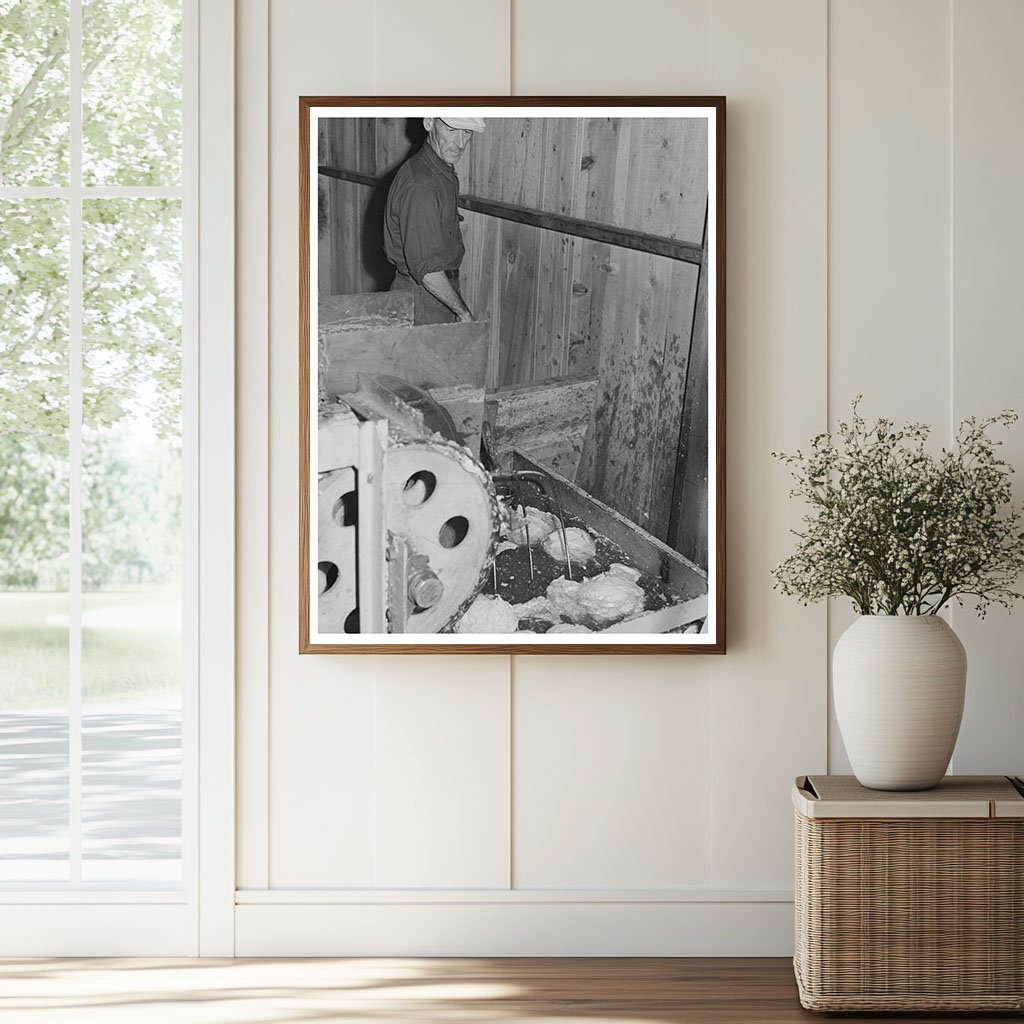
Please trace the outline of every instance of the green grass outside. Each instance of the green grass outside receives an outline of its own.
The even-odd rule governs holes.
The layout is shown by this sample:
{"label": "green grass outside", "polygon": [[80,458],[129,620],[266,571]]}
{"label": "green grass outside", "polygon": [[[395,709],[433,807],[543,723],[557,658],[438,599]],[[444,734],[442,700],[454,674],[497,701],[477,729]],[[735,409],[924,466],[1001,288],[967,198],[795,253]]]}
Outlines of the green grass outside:
{"label": "green grass outside", "polygon": [[[180,592],[175,588],[153,589],[83,594],[83,702],[90,703],[179,694],[181,689],[181,664],[179,624]],[[0,592],[0,711],[68,706],[68,659],[67,594],[27,592]]]}

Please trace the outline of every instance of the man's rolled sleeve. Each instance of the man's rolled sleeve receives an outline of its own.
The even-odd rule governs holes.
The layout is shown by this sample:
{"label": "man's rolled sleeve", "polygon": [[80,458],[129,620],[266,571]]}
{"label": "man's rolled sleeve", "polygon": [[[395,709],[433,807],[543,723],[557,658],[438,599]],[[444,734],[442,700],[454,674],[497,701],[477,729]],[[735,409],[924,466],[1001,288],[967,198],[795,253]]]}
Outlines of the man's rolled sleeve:
{"label": "man's rolled sleeve", "polygon": [[420,285],[425,274],[445,269],[451,258],[441,220],[441,208],[436,190],[415,182],[402,203],[403,239],[402,252],[410,274]]}
{"label": "man's rolled sleeve", "polygon": [[458,179],[453,169],[440,160],[428,145],[424,145],[401,166],[392,183],[385,206],[384,240],[385,254],[398,272],[411,278],[422,287],[424,276],[433,272],[458,268],[465,256],[458,215]]}

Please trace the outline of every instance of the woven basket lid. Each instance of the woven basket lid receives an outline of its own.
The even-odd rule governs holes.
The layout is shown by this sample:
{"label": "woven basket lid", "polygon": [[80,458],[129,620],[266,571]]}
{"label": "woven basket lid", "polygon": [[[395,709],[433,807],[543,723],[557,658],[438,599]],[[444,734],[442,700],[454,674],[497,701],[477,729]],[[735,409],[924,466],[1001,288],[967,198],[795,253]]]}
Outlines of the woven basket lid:
{"label": "woven basket lid", "polygon": [[1024,818],[1024,783],[1006,776],[948,776],[936,787],[930,790],[906,792],[873,790],[861,786],[853,775],[815,775],[796,778],[792,793],[794,807],[807,817],[824,818]]}

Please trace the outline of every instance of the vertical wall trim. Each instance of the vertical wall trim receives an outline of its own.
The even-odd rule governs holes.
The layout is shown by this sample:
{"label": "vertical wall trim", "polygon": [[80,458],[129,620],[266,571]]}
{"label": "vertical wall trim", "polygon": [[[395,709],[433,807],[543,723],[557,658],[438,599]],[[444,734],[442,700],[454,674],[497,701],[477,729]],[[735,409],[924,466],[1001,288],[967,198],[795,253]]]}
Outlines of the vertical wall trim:
{"label": "vertical wall trim", "polygon": [[[514,717],[515,713],[515,693],[514,689],[515,657],[510,654],[506,660],[507,677],[508,749],[508,793],[507,800],[508,822],[508,884],[510,889],[515,887],[515,811],[514,807],[515,789]],[[514,0],[508,0],[507,38],[508,54],[508,96],[516,95],[515,75],[514,12]],[[492,324],[488,364],[488,386],[493,388],[498,382],[499,360],[498,341],[500,325]],[[492,320],[500,308],[500,275],[496,272],[492,276],[492,291],[491,300]],[[495,233],[493,258],[495,267],[499,266],[502,238],[502,224]]]}
{"label": "vertical wall trim", "polygon": [[955,392],[954,359],[954,228],[954,133],[955,129],[954,92],[955,65],[954,60],[954,31],[953,0],[947,0],[948,64],[947,92],[948,114],[947,130],[948,134],[948,233],[948,323],[948,411],[949,433],[948,442],[952,441],[954,429]]}
{"label": "vertical wall trim", "polygon": [[379,679],[375,677],[373,681],[372,724],[373,748],[371,763],[372,778],[369,782],[369,789],[374,795],[370,812],[371,820],[370,825],[371,831],[372,883],[378,886],[380,881],[379,858],[379,847],[378,808],[380,803],[379,790],[379,779],[380,775],[378,763],[379,755],[379,732],[380,726],[379,703]]}
{"label": "vertical wall trim", "polygon": [[378,42],[379,36],[379,9],[380,5],[379,0],[375,0],[373,7],[372,29],[373,33],[372,46],[373,59],[372,76],[375,94],[381,94],[379,71]]}
{"label": "vertical wall trim", "polygon": [[515,888],[515,844],[514,840],[515,816],[515,683],[515,660],[510,656],[507,660],[507,668],[508,678],[506,691],[507,697],[506,707],[508,728],[508,797],[507,801],[508,829],[508,856],[507,863],[508,869],[507,882],[509,889]]}
{"label": "vertical wall trim", "polygon": [[[825,165],[826,170],[825,189],[825,248],[826,258],[825,291],[825,420],[826,430],[831,429],[832,417],[831,390],[829,384],[831,377],[830,359],[831,349],[831,280],[832,234],[831,225],[832,191],[831,158],[832,154],[831,39],[832,0],[828,0],[824,13],[825,31],[825,102],[826,144]],[[833,624],[833,601],[828,598],[825,602],[825,659],[826,691],[824,731],[825,739],[825,768],[831,766],[832,748],[832,717],[831,712],[833,687],[830,642]]]}
{"label": "vertical wall trim", "polygon": [[233,0],[207,0],[199,6],[199,288],[199,419],[202,442],[199,447],[199,804],[199,956],[229,956],[234,954],[235,822],[235,597],[235,491],[234,364],[235,314],[234,233],[235,168],[234,69],[235,24]]}
{"label": "vertical wall trim", "polygon": [[237,654],[238,690],[238,804],[237,885],[247,888],[267,888],[270,877],[269,740],[269,297],[269,0],[251,0],[239,6],[235,48],[238,71],[237,136],[237,296],[237,432],[246,441],[238,447],[238,509],[236,517],[238,571],[235,592],[238,610]]}
{"label": "vertical wall trim", "polygon": [[[716,671],[713,665],[709,671],[708,683],[710,691],[707,701],[708,757],[708,778],[714,780],[714,767],[717,762],[716,753],[715,703],[714,694]],[[716,829],[709,826],[706,830],[707,854],[707,884],[709,888],[715,886],[715,839]],[[709,806],[715,797],[713,793],[709,801]],[[708,818],[709,824],[711,820],[710,813]]]}
{"label": "vertical wall trim", "polygon": [[189,903],[189,956],[198,953],[199,829],[199,581],[199,289],[199,0],[186,0],[183,4],[183,165],[183,275],[182,452],[183,544],[184,560],[182,598],[182,710],[183,798],[182,802],[183,880]]}
{"label": "vertical wall trim", "polygon": [[711,84],[710,93],[713,95],[719,95],[715,80],[714,45],[714,18],[715,4],[713,0],[708,5],[708,65],[710,70],[709,79]]}
{"label": "vertical wall trim", "polygon": [[515,83],[514,60],[515,53],[513,35],[514,16],[513,7],[515,0],[508,0],[507,41],[508,39],[508,70],[509,68],[508,91],[509,95],[516,95]]}
{"label": "vertical wall trim", "polygon": [[[955,74],[954,53],[954,0],[947,0],[948,67],[947,78],[947,97],[948,109],[947,132],[948,186],[947,229],[948,288],[947,307],[948,328],[947,343],[947,444],[951,445],[955,430],[956,395],[955,390],[955,355],[954,322],[955,285],[954,262],[955,243],[954,234],[956,221],[954,215],[955,194],[954,171],[954,133],[955,129],[954,78]],[[948,605],[948,621],[955,630],[958,616],[955,601]],[[955,747],[948,770],[948,774],[956,774],[957,751]]]}
{"label": "vertical wall trim", "polygon": [[69,119],[68,162],[70,193],[68,206],[69,254],[68,300],[69,304],[68,365],[69,404],[68,442],[69,476],[68,683],[69,859],[70,882],[76,886],[82,879],[82,725],[83,492],[83,394],[83,217],[84,213],[82,172],[82,0],[71,0],[69,11],[68,51],[69,55]]}

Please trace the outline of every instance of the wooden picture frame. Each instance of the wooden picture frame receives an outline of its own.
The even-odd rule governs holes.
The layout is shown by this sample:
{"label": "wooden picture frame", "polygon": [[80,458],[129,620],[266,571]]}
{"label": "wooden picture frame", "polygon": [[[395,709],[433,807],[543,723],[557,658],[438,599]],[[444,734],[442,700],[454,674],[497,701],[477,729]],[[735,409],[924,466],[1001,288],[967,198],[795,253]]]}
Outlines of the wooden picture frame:
{"label": "wooden picture frame", "polygon": [[[299,101],[299,653],[723,654],[725,640],[725,98],[719,97],[303,97]],[[461,322],[431,323],[431,305]]]}

